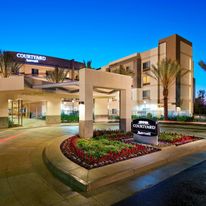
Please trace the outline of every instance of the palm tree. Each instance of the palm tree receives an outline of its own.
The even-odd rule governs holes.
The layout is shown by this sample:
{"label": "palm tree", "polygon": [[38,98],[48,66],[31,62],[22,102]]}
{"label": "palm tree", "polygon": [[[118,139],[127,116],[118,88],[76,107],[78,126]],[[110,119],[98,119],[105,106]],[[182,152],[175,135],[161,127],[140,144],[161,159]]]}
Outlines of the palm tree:
{"label": "palm tree", "polygon": [[126,67],[122,65],[119,65],[119,67],[113,70],[110,69],[109,71],[115,73],[122,74],[123,75],[127,75],[133,77],[134,76],[134,72],[128,68],[124,68]]}
{"label": "palm tree", "polygon": [[92,69],[92,60],[87,61],[83,60],[84,67],[90,69]]}
{"label": "palm tree", "polygon": [[205,71],[206,71],[206,63],[204,61],[200,61],[199,64],[201,68]]}
{"label": "palm tree", "polygon": [[167,120],[168,118],[168,99],[169,89],[175,82],[176,78],[180,75],[180,77],[184,76],[185,75],[190,71],[182,68],[181,68],[180,64],[170,59],[164,59],[159,62],[158,62],[157,66],[153,65],[147,73],[147,75],[148,75],[160,82],[160,84],[163,88],[164,112],[164,119]]}
{"label": "palm tree", "polygon": [[23,63],[18,62],[14,60],[12,60],[11,71],[12,74],[18,75],[19,73],[20,68],[23,66]]}
{"label": "palm tree", "polygon": [[22,64],[13,59],[13,58],[8,52],[0,51],[0,73],[2,77],[7,78],[12,74],[18,74],[19,71],[22,65]]}
{"label": "palm tree", "polygon": [[57,65],[53,71],[47,71],[47,77],[46,75],[47,80],[48,80],[54,83],[58,83],[62,82],[66,79],[68,72],[69,71],[62,68],[59,68]]}
{"label": "palm tree", "polygon": [[5,77],[3,78],[7,78],[12,74],[18,74],[20,69],[21,68],[23,64],[15,60],[8,52],[0,51],[0,70],[1,76]]}

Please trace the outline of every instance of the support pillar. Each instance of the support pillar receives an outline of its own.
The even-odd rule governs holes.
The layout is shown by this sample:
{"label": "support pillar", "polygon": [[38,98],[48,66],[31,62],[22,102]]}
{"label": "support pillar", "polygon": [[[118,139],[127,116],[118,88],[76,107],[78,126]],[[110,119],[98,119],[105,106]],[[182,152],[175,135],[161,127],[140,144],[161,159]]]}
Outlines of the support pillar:
{"label": "support pillar", "polygon": [[48,101],[47,99],[46,110],[47,110],[46,113],[46,123],[49,124],[57,124],[61,123],[61,103],[60,99],[49,99]]}
{"label": "support pillar", "polygon": [[131,130],[131,89],[127,88],[129,89],[124,90],[120,90],[120,130],[126,132],[132,131]]}
{"label": "support pillar", "polygon": [[1,95],[0,98],[0,128],[8,128],[9,124],[8,126],[8,100],[7,96]]}
{"label": "support pillar", "polygon": [[93,136],[93,88],[91,84],[89,78],[87,81],[86,77],[85,72],[81,72],[80,75],[80,92],[79,90],[80,95],[79,110],[79,133],[80,137],[87,138],[89,138]]}

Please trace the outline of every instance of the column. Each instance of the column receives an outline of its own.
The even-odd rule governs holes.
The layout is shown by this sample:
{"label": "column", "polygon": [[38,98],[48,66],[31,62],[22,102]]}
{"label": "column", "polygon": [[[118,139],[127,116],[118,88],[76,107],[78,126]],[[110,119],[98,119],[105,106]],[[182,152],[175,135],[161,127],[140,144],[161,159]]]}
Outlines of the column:
{"label": "column", "polygon": [[126,132],[131,131],[131,89],[129,88],[125,90],[120,90],[120,130],[124,131]]}
{"label": "column", "polygon": [[46,123],[49,124],[57,124],[61,123],[61,100],[59,99],[49,99],[48,101],[47,99],[46,108]]}
{"label": "column", "polygon": [[2,93],[2,95],[0,95],[0,128],[8,128],[8,99],[6,95],[5,97]]}
{"label": "column", "polygon": [[80,88],[79,95],[80,93],[79,112],[79,133],[80,137],[87,138],[89,138],[93,136],[93,88],[91,84],[90,83],[89,79],[87,80],[86,78],[85,71],[80,71],[80,85],[79,83]]}

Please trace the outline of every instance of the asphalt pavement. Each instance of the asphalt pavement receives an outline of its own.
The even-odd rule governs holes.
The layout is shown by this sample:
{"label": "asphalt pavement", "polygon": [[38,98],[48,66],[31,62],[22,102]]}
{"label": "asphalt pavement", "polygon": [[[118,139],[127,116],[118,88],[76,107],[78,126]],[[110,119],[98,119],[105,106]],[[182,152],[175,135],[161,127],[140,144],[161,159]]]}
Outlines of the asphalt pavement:
{"label": "asphalt pavement", "polygon": [[206,206],[206,161],[201,163],[183,171],[180,173],[152,187],[141,192],[139,192],[128,198],[114,205],[117,206]]}

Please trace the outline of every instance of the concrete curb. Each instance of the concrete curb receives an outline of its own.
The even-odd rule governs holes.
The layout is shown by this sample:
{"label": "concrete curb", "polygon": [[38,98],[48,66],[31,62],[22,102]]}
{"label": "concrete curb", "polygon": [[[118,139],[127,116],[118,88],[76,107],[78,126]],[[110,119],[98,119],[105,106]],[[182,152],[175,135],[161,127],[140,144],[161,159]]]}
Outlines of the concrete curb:
{"label": "concrete curb", "polygon": [[94,169],[88,170],[80,166],[66,158],[62,153],[60,149],[60,145],[62,141],[67,138],[59,138],[49,144],[44,150],[43,155],[43,159],[45,163],[51,172],[62,181],[66,184],[80,190],[85,191],[90,191],[103,186],[125,179],[129,177],[141,175],[151,170],[161,166],[185,156],[205,150],[206,146],[206,140],[201,140],[175,147],[174,146],[168,147],[160,151],[131,159]]}
{"label": "concrete curb", "polygon": [[158,122],[160,126],[160,128],[167,127],[175,126],[176,128],[180,128],[195,129],[206,130],[206,123],[204,122],[186,122],[170,121],[158,121]]}

